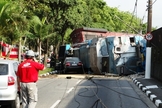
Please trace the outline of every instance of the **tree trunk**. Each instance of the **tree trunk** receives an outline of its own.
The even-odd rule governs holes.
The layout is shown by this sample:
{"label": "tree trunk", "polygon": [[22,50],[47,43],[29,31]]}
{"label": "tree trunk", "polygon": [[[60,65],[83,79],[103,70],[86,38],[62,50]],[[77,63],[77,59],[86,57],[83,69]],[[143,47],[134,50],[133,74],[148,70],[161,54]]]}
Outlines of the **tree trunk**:
{"label": "tree trunk", "polygon": [[47,54],[45,54],[44,57],[44,66],[47,67]]}
{"label": "tree trunk", "polygon": [[23,37],[23,46],[25,46],[26,41],[26,37]]}
{"label": "tree trunk", "polygon": [[41,40],[39,38],[39,63],[41,60]]}
{"label": "tree trunk", "polygon": [[2,58],[2,52],[3,46],[2,48],[3,42],[3,41],[2,39],[0,46],[0,58]]}
{"label": "tree trunk", "polygon": [[38,37],[37,42],[37,47],[36,52],[39,52],[39,47],[40,49],[39,45],[40,39]]}
{"label": "tree trunk", "polygon": [[58,57],[58,53],[60,44],[60,42],[58,42],[54,50],[54,51],[56,55],[56,59]]}
{"label": "tree trunk", "polygon": [[21,62],[21,36],[19,39],[19,43],[18,52],[18,61]]}
{"label": "tree trunk", "polygon": [[44,54],[44,63],[45,67],[47,67],[47,63],[48,53],[48,39],[46,39],[45,49]]}
{"label": "tree trunk", "polygon": [[45,51],[46,49],[45,53],[47,54],[48,57],[49,53],[49,49],[48,45],[49,47],[48,40],[47,38],[46,41],[46,46]]}

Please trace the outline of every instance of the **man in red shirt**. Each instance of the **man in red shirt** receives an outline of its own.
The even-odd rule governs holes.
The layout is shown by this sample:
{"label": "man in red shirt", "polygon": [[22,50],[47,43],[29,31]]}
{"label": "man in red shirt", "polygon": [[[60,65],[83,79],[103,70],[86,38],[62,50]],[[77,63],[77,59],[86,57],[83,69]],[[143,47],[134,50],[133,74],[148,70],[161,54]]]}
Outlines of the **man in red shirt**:
{"label": "man in red shirt", "polygon": [[36,105],[38,100],[38,95],[37,91],[38,92],[36,83],[38,79],[38,74],[39,70],[43,70],[45,68],[43,64],[36,62],[34,58],[34,52],[32,50],[28,50],[30,51],[27,51],[26,56],[26,60],[24,61],[20,64],[19,64],[17,73],[18,83],[18,85],[19,89],[21,85],[22,99],[22,104],[23,108],[35,108]]}

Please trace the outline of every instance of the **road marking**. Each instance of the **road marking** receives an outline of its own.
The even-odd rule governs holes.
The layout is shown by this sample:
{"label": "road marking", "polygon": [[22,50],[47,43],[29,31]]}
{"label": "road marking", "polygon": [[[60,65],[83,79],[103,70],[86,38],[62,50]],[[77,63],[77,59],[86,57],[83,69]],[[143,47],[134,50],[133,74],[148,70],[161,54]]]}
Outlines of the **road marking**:
{"label": "road marking", "polygon": [[61,100],[57,100],[50,108],[54,108],[59,104]]}
{"label": "road marking", "polygon": [[151,86],[147,86],[145,87],[149,89],[154,88],[158,88],[158,86],[156,85],[149,85]]}
{"label": "road marking", "polygon": [[68,93],[74,89],[74,87],[73,87],[69,89],[66,93]]}
{"label": "road marking", "polygon": [[76,84],[78,84],[82,81],[80,79],[79,82],[78,80]]}

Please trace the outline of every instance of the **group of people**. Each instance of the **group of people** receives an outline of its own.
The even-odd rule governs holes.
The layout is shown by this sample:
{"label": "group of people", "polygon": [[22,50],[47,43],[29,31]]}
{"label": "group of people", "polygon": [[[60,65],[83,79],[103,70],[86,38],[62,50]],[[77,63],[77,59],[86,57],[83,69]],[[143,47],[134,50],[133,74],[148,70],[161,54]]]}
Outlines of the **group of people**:
{"label": "group of people", "polygon": [[22,107],[25,108],[35,108],[36,105],[38,100],[38,91],[36,82],[38,81],[38,76],[39,70],[44,70],[45,68],[46,67],[42,64],[36,61],[34,57],[34,52],[32,50],[28,50],[25,56],[25,60],[19,64],[17,73],[18,89],[21,90],[22,98]]}

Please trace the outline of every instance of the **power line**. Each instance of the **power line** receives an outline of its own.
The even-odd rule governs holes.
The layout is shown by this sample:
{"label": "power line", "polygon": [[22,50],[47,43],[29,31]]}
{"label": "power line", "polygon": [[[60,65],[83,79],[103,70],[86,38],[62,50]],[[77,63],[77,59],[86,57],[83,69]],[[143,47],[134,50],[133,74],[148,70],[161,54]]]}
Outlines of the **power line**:
{"label": "power line", "polygon": [[156,0],[152,3],[153,6],[154,2],[155,4],[157,0]]}
{"label": "power line", "polygon": [[120,18],[116,15],[113,15],[125,24],[125,25],[129,27],[133,30],[138,34],[142,36],[142,34],[140,34],[137,30],[130,26]]}
{"label": "power line", "polygon": [[132,24],[135,12],[136,12],[136,17],[137,15],[137,4],[138,0],[136,0],[134,8],[132,15],[132,18],[131,18],[129,26],[133,25]]}
{"label": "power line", "polygon": [[154,0],[154,2],[151,1],[153,0],[148,0],[148,4],[144,14],[142,18],[141,23],[142,24],[144,20],[146,12],[148,11],[148,19],[147,23],[148,21],[147,28],[147,32],[150,31],[151,31],[152,26],[151,28],[152,24],[152,16],[150,16],[150,13],[152,13],[152,7],[157,1],[158,0]]}

